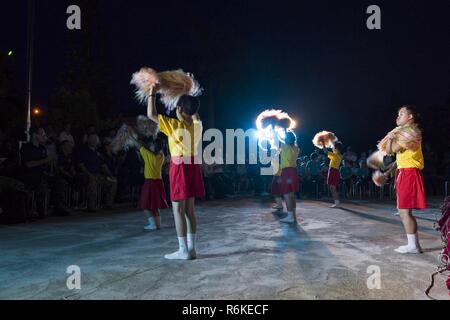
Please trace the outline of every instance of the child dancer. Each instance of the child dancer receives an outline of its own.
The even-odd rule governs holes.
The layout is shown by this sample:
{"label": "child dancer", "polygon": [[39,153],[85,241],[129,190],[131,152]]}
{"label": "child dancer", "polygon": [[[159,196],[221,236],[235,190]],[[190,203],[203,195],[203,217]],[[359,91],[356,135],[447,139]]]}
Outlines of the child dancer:
{"label": "child dancer", "polygon": [[197,227],[194,209],[196,196],[200,198],[204,196],[205,192],[200,164],[200,161],[195,161],[197,154],[197,146],[201,139],[202,131],[202,123],[198,115],[199,105],[199,100],[194,97],[185,95],[178,99],[176,111],[178,120],[157,113],[155,102],[156,93],[159,91],[158,84],[151,87],[148,103],[148,115],[150,119],[159,124],[160,131],[168,137],[171,160],[169,172],[170,190],[172,205],[179,245],[179,250],[171,254],[165,255],[165,258],[171,260],[188,260],[196,258],[196,245]]}
{"label": "child dancer", "polygon": [[402,254],[413,253],[411,254],[423,253],[419,242],[418,233],[417,222],[415,218],[412,214],[413,209],[419,210],[426,209],[426,201],[424,189],[424,182],[422,172],[424,168],[424,159],[422,151],[421,138],[421,132],[417,124],[417,112],[414,106],[407,105],[399,109],[397,121],[398,128],[388,134],[385,149],[387,154],[397,154],[397,164],[398,170],[395,184],[397,196],[397,206],[407,235],[408,243],[407,245],[399,247],[395,251]]}
{"label": "child dancer", "polygon": [[139,150],[140,154],[144,162],[144,174],[145,180],[141,192],[139,204],[139,208],[144,210],[147,216],[148,225],[143,228],[146,230],[159,230],[161,227],[161,219],[159,210],[168,208],[168,205],[166,201],[166,195],[164,185],[162,178],[162,169],[165,159],[163,152],[163,145],[161,138],[157,138],[146,148],[140,145]]}
{"label": "child dancer", "polygon": [[333,147],[333,151],[331,152],[326,149],[325,144],[323,145],[323,149],[327,155],[330,160],[329,170],[328,171],[327,184],[329,187],[333,197],[334,203],[330,208],[340,208],[340,203],[339,194],[337,188],[340,182],[340,174],[339,170],[343,157],[343,147],[340,141],[335,142]]}
{"label": "child dancer", "polygon": [[296,199],[295,195],[299,190],[300,181],[297,172],[297,161],[300,151],[299,147],[297,146],[295,134],[291,131],[287,131],[285,139],[285,143],[280,146],[280,166],[281,174],[275,177],[272,187],[272,193],[276,196],[283,196],[286,203],[288,214],[288,216],[280,221],[284,223],[297,223],[296,210]]}

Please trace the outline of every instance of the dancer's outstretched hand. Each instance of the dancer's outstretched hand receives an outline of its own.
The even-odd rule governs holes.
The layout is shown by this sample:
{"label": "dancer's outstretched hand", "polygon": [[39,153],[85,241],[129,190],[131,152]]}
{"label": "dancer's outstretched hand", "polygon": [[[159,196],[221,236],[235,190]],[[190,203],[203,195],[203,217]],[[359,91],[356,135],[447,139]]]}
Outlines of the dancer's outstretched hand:
{"label": "dancer's outstretched hand", "polygon": [[150,94],[153,95],[157,93],[159,92],[157,91],[159,91],[161,87],[160,88],[160,84],[155,84],[151,87],[150,92]]}

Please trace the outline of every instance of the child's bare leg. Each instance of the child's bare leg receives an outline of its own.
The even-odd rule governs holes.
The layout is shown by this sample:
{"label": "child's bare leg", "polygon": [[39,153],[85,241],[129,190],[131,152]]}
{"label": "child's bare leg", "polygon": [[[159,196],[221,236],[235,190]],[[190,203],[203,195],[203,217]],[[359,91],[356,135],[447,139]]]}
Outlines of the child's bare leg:
{"label": "child's bare leg", "polygon": [[195,213],[195,198],[191,198],[186,201],[186,211],[187,233],[187,238],[188,250],[191,258],[196,259],[197,255],[196,252],[197,230],[197,223]]}
{"label": "child's bare leg", "polygon": [[416,218],[412,214],[412,209],[397,209],[399,210],[403,225],[407,235],[408,243],[406,246],[402,246],[394,250],[399,253],[420,253],[422,252],[419,241],[418,234],[418,229],[417,222]]}
{"label": "child's bare leg", "polygon": [[340,205],[339,194],[336,186],[330,186],[330,190],[332,194],[334,201],[334,205],[331,207],[335,208],[338,208]]}
{"label": "child's bare leg", "polygon": [[283,222],[288,223],[292,223],[297,221],[296,216],[296,211],[295,194],[293,193],[289,193],[284,195],[284,200],[285,198],[286,205],[288,212],[288,216],[280,221]]}
{"label": "child's bare leg", "polygon": [[179,250],[171,254],[165,255],[165,258],[171,260],[188,260],[190,257],[188,252],[187,241],[187,229],[185,212],[186,206],[186,200],[176,202],[172,202],[173,213],[175,222],[179,245]]}
{"label": "child's bare leg", "polygon": [[161,223],[160,214],[158,209],[154,210],[151,211],[152,215],[155,220],[156,226],[158,230],[161,228]]}

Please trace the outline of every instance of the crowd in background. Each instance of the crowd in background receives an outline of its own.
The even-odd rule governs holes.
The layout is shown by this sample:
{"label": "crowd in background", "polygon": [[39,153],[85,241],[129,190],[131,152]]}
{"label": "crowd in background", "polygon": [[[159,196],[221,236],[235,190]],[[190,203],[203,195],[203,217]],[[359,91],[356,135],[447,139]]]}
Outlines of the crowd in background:
{"label": "crowd in background", "polygon": [[[116,134],[116,129],[98,133],[95,125],[88,126],[83,134],[73,137],[70,123],[64,123],[58,133],[51,127],[33,127],[30,131],[30,143],[21,143],[13,140],[0,130],[0,218],[5,210],[24,212],[22,220],[44,219],[49,213],[59,216],[68,216],[72,205],[68,200],[75,193],[79,195],[78,199],[84,198],[84,209],[90,212],[113,209],[118,203],[130,203],[138,198],[139,189],[144,181],[143,172],[143,163],[137,150],[132,149],[113,154],[111,144]],[[264,176],[260,174],[261,165],[237,164],[239,165],[202,164],[206,194],[205,201],[239,195],[266,195],[270,194],[272,176]],[[311,155],[300,155],[297,164],[297,171],[301,181],[301,197],[310,198],[319,198],[325,195],[327,190],[325,186],[329,163],[325,154],[316,149]],[[373,150],[357,154],[351,147],[347,147],[340,169],[341,183],[340,189],[344,197],[349,196],[349,190],[356,187],[366,187],[370,185],[372,172],[367,166],[366,160]],[[432,195],[442,194],[444,181],[448,181],[450,177],[450,152],[446,153],[444,159],[439,159],[426,144],[423,149],[427,164],[424,172],[427,194]],[[163,178],[168,189],[168,164],[171,157],[167,157],[163,172]],[[438,174],[437,168],[439,163],[445,167],[445,174]]]}

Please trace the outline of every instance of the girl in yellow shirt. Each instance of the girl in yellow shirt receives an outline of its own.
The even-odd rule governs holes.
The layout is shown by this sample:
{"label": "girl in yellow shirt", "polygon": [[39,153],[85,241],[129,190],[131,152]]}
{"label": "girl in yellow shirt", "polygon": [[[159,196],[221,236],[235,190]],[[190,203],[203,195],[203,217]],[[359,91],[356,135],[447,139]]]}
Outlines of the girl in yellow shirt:
{"label": "girl in yellow shirt", "polygon": [[323,149],[327,156],[330,160],[330,162],[327,179],[327,184],[329,187],[334,200],[334,205],[330,206],[333,208],[340,208],[340,202],[339,193],[337,189],[339,185],[340,181],[340,175],[339,170],[343,157],[343,146],[341,142],[338,141],[334,143],[333,151],[328,151],[324,145]]}
{"label": "girl in yellow shirt", "polygon": [[402,254],[411,253],[422,253],[418,235],[417,221],[412,214],[413,209],[419,210],[426,209],[426,201],[422,171],[425,165],[422,151],[421,138],[421,133],[417,123],[417,112],[415,107],[407,105],[399,109],[397,121],[397,126],[406,133],[413,131],[419,138],[419,143],[408,143],[396,138],[395,134],[391,133],[387,136],[388,140],[386,148],[388,154],[397,154],[397,165],[398,169],[395,183],[397,196],[397,207],[399,212],[407,235],[408,243],[407,245],[399,247],[395,251]]}
{"label": "girl in yellow shirt", "polygon": [[279,175],[275,175],[272,186],[272,194],[276,197],[284,197],[288,213],[288,216],[280,221],[286,223],[297,223],[296,210],[296,202],[295,193],[299,193],[300,183],[297,171],[297,160],[300,150],[296,142],[296,137],[293,132],[287,131],[285,139],[285,143],[280,146],[280,168],[281,172]]}
{"label": "girl in yellow shirt", "polygon": [[150,89],[150,97],[148,101],[148,117],[153,121],[159,125],[160,131],[168,137],[170,154],[171,158],[169,173],[170,187],[170,193],[178,240],[179,247],[178,251],[164,256],[167,260],[187,260],[196,259],[197,220],[195,214],[195,199],[205,196],[205,191],[200,163],[197,157],[197,145],[201,142],[202,134],[202,123],[198,113],[200,106],[200,100],[191,96],[184,96],[180,97],[177,103],[177,119],[170,118],[157,113],[155,101],[156,94],[158,91],[158,84]]}
{"label": "girl in yellow shirt", "polygon": [[163,144],[161,138],[156,138],[148,147],[140,146],[139,151],[144,163],[144,173],[145,181],[141,189],[139,208],[145,211],[146,213],[149,224],[143,229],[147,230],[159,230],[161,226],[161,219],[159,210],[168,208],[163,180],[162,179],[162,169],[165,158],[163,152]]}

